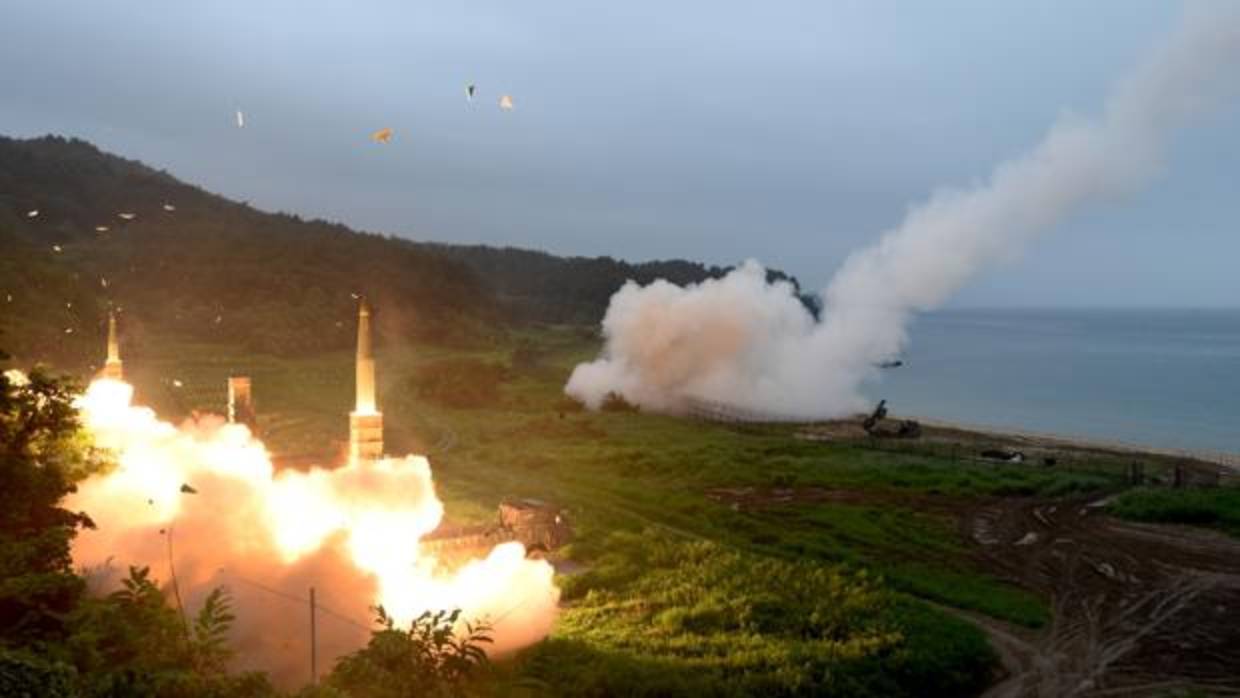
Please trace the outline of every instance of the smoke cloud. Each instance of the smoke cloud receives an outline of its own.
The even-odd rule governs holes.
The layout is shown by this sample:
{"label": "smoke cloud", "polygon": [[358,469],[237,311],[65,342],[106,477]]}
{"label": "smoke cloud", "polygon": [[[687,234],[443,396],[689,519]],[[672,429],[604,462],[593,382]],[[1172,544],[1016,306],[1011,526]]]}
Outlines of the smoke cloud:
{"label": "smoke cloud", "polygon": [[644,407],[671,412],[691,409],[699,402],[717,402],[779,417],[833,417],[852,413],[865,404],[859,386],[875,372],[874,363],[899,354],[907,342],[906,327],[912,313],[937,308],[984,266],[1014,258],[1031,238],[1089,204],[1133,193],[1157,172],[1171,134],[1240,87],[1233,74],[1240,61],[1240,5],[1220,1],[1190,3],[1179,27],[1144,63],[1114,86],[1101,113],[1093,119],[1066,112],[1030,152],[998,166],[986,182],[965,189],[943,189],[909,211],[902,223],[871,246],[848,257],[822,294],[823,311],[818,322],[800,305],[789,284],[767,284],[762,267],[749,261],[723,278],[683,288],[659,281],[642,288],[630,282],[614,295],[603,321],[604,351],[597,360],[577,366],[565,387],[567,394],[595,408],[613,393]]}
{"label": "smoke cloud", "polygon": [[152,410],[131,405],[132,387],[120,381],[97,380],[78,403],[84,424],[99,446],[115,452],[118,467],[84,482],[67,506],[90,514],[98,529],[81,531],[73,546],[74,559],[101,592],[116,585],[128,566],[148,566],[165,584],[174,580],[188,612],[193,613],[213,587],[228,587],[238,615],[232,640],[238,652],[238,668],[268,670],[280,682],[294,686],[309,679],[308,594],[312,585],[323,609],[318,619],[318,665],[327,672],[335,658],[364,646],[373,625],[371,607],[381,603],[400,625],[426,610],[461,608],[465,620],[492,622],[493,653],[506,653],[546,636],[555,621],[559,594],[548,562],[527,559],[521,543],[501,543],[486,556],[447,570],[433,556],[420,553],[419,538],[438,527],[444,508],[436,495],[428,461],[420,456],[357,462],[339,468],[274,472],[264,446],[243,426],[213,416],[191,420],[178,427],[158,419]]}

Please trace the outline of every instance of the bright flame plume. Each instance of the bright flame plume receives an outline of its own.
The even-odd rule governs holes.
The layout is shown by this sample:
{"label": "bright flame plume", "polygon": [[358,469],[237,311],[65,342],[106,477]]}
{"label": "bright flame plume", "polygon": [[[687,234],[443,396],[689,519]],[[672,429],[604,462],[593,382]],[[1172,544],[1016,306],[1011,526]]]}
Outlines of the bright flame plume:
{"label": "bright flame plume", "polygon": [[454,570],[445,570],[433,556],[419,553],[419,539],[437,527],[443,515],[427,459],[417,455],[351,463],[340,468],[276,472],[265,448],[244,425],[227,423],[215,416],[192,419],[178,427],[159,419],[151,409],[132,405],[133,388],[125,382],[103,379],[94,381],[77,403],[84,424],[98,445],[115,453],[116,469],[85,481],[68,505],[91,515],[98,529],[81,532],[73,547],[74,561],[110,585],[125,565],[149,566],[166,580],[175,572],[181,591],[191,607],[213,587],[227,583],[239,602],[237,641],[252,666],[295,675],[304,657],[306,607],[292,602],[313,585],[332,615],[321,623],[320,657],[329,658],[355,649],[365,641],[370,605],[382,604],[398,623],[406,623],[422,611],[459,608],[464,618],[493,624],[493,654],[511,651],[546,636],[554,623],[559,593],[553,582],[553,568],[545,561],[527,559],[521,543],[506,543]]}

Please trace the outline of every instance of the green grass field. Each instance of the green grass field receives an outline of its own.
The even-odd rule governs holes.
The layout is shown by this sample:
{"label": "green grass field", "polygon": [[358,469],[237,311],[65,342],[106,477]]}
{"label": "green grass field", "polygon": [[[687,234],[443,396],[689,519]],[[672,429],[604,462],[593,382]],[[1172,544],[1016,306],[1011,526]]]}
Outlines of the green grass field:
{"label": "green grass field", "polygon": [[[987,575],[972,559],[950,511],[991,496],[1052,495],[1117,487],[1119,472],[999,467],[923,453],[888,453],[850,444],[798,440],[794,425],[727,426],[624,410],[590,413],[564,398],[561,388],[573,364],[593,355],[598,343],[575,328],[521,332],[466,351],[428,346],[380,347],[377,366],[389,453],[427,452],[450,520],[461,523],[491,519],[504,496],[529,496],[553,501],[567,508],[578,537],[562,554],[584,570],[561,580],[565,610],[554,636],[503,668],[552,692],[580,695],[744,694],[811,695],[830,690],[849,695],[969,695],[988,682],[996,659],[978,629],[920,600],[930,600],[1031,627],[1047,622],[1047,601]],[[222,412],[228,374],[251,375],[263,438],[277,457],[332,462],[346,436],[353,381],[352,355],[346,352],[294,360],[257,356],[217,346],[159,340],[125,363],[140,399],[170,418],[198,410]],[[849,502],[796,502],[780,507],[735,508],[706,496],[713,487],[790,487],[854,492]],[[485,385],[469,383],[474,373],[487,376]]]}
{"label": "green grass field", "polygon": [[1240,538],[1240,490],[1233,488],[1222,488],[1198,490],[1184,489],[1147,489],[1143,488],[1124,493],[1108,507],[1109,511],[1117,516],[1138,521],[1158,523],[1175,523],[1215,528]]}

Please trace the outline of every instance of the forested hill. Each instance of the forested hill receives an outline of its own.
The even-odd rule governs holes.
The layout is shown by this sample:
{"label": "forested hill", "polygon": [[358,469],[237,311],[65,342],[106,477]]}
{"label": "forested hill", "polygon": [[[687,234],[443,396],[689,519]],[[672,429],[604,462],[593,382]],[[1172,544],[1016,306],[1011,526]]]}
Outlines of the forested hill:
{"label": "forested hill", "polygon": [[[644,285],[661,278],[681,286],[725,275],[732,267],[709,266],[683,260],[672,260],[631,263],[609,257],[561,257],[538,251],[516,248],[498,248],[485,246],[425,244],[450,259],[462,262],[476,272],[515,318],[560,323],[594,323],[600,320],[612,294],[629,279]],[[778,270],[768,270],[768,280],[788,280],[800,291],[797,280]],[[811,310],[815,307],[812,299],[803,297],[803,301]]]}
{"label": "forested hill", "polygon": [[412,242],[401,238],[356,232],[340,224],[264,212],[210,193],[143,164],[105,153],[85,141],[51,136],[25,140],[0,138],[0,346],[24,358],[72,361],[97,354],[108,307],[120,306],[129,335],[154,330],[209,341],[226,341],[277,354],[307,353],[351,344],[355,293],[369,295],[378,310],[376,320],[381,335],[388,339],[412,336],[443,342],[470,341],[511,322],[598,322],[610,296],[627,278],[645,282],[662,277],[681,284],[720,275],[727,270],[681,261],[630,264],[607,258],[562,258],[541,252]]}

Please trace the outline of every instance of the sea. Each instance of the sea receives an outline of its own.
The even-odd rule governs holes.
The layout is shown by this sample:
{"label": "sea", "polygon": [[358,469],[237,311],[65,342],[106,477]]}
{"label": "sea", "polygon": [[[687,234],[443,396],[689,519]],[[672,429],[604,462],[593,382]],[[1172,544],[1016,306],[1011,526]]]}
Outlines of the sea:
{"label": "sea", "polygon": [[970,309],[940,311],[919,315],[909,328],[903,366],[882,370],[880,379],[864,389],[876,399],[887,398],[892,415],[909,415],[973,426],[1028,431],[1155,448],[1240,454],[1240,309],[1180,310]]}

